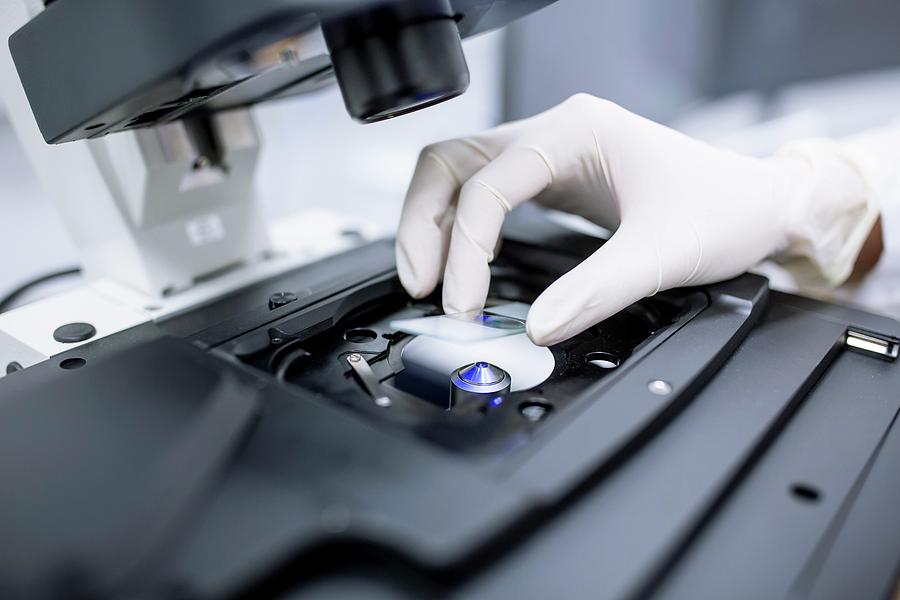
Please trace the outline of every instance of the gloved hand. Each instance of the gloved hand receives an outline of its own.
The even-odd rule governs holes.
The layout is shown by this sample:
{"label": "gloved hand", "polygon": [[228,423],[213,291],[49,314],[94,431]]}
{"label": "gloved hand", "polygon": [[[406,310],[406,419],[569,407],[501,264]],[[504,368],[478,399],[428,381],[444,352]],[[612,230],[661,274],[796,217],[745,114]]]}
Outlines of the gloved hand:
{"label": "gloved hand", "polygon": [[567,339],[640,299],[669,288],[714,282],[738,275],[772,254],[831,284],[849,276],[855,258],[878,214],[856,162],[833,143],[803,143],[764,160],[715,149],[603,100],[580,94],[533,118],[507,124],[478,135],[434,144],[423,149],[406,199],[397,236],[397,264],[402,284],[414,298],[431,293],[443,275],[443,302],[446,313],[481,309],[487,296],[493,256],[504,217],[513,208],[532,198],[544,206],[580,215],[616,233],[601,249],[549,287],[533,304],[526,321],[529,335],[536,344],[549,345]]}

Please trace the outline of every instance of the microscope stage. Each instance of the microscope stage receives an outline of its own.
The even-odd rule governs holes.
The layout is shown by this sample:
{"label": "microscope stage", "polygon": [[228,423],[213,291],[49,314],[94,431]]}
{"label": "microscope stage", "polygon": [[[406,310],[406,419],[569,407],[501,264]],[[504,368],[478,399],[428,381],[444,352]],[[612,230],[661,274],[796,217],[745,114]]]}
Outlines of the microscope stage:
{"label": "microscope stage", "polygon": [[[849,573],[873,595],[893,583],[895,564],[872,556],[900,556],[900,529],[894,518],[900,434],[890,426],[900,406],[897,365],[847,345],[848,331],[888,339],[900,338],[900,324],[862,312],[767,291],[766,280],[749,274],[718,285],[659,294],[548,350],[531,345],[523,334],[464,342],[411,334],[406,320],[438,315],[438,295],[410,302],[395,276],[392,241],[370,244],[260,283],[200,308],[101,339],[0,380],[0,476],[15,482],[15,493],[0,496],[0,536],[11,550],[0,557],[0,588],[40,597],[55,584],[83,597],[170,596],[172,589],[187,597],[436,597],[782,597],[803,584],[812,597],[839,597]],[[487,313],[514,319],[548,284],[597,248],[600,241],[514,215],[494,270]],[[451,372],[474,364],[474,374],[503,390],[499,395],[451,394]],[[77,358],[80,369],[59,368]]]}

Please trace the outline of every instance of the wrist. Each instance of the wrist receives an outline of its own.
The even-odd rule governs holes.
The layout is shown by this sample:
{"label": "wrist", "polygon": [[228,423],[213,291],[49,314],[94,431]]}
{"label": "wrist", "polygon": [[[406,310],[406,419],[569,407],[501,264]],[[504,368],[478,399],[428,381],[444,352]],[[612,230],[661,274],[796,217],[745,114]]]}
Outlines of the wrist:
{"label": "wrist", "polygon": [[866,157],[830,140],[810,140],[786,145],[771,160],[778,164],[774,195],[776,205],[784,208],[785,219],[782,238],[774,256],[794,277],[801,287],[833,287],[843,284],[852,273],[858,257],[878,218],[878,203],[869,181]]}

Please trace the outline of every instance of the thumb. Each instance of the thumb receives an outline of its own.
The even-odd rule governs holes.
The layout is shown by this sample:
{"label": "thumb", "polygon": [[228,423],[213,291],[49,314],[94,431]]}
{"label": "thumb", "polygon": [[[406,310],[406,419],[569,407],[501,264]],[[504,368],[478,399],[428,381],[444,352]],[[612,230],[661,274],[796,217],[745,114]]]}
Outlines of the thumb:
{"label": "thumb", "polygon": [[599,250],[555,282],[539,296],[530,309],[527,320],[527,333],[536,345],[548,346],[568,339],[641,299],[658,292],[661,282],[660,259],[652,237],[640,234],[638,229],[625,229],[624,224]]}

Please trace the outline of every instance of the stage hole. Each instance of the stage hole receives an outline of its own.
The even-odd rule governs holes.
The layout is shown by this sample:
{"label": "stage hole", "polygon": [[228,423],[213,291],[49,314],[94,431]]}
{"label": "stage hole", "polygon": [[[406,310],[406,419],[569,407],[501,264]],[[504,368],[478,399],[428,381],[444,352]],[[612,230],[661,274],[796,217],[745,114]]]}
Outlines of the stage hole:
{"label": "stage hole", "polygon": [[586,355],[585,360],[587,364],[603,369],[613,369],[619,366],[620,362],[619,357],[607,352],[591,352]]}
{"label": "stage hole", "polygon": [[812,503],[818,502],[822,496],[822,492],[814,486],[804,483],[794,483],[790,488],[791,493],[795,499],[805,502]]}
{"label": "stage hole", "polygon": [[62,369],[69,370],[73,370],[81,368],[86,365],[86,360],[79,357],[69,358],[62,360],[59,365]]}
{"label": "stage hole", "polygon": [[377,333],[368,329],[352,329],[344,332],[344,339],[349,342],[354,343],[368,343],[378,338]]}

